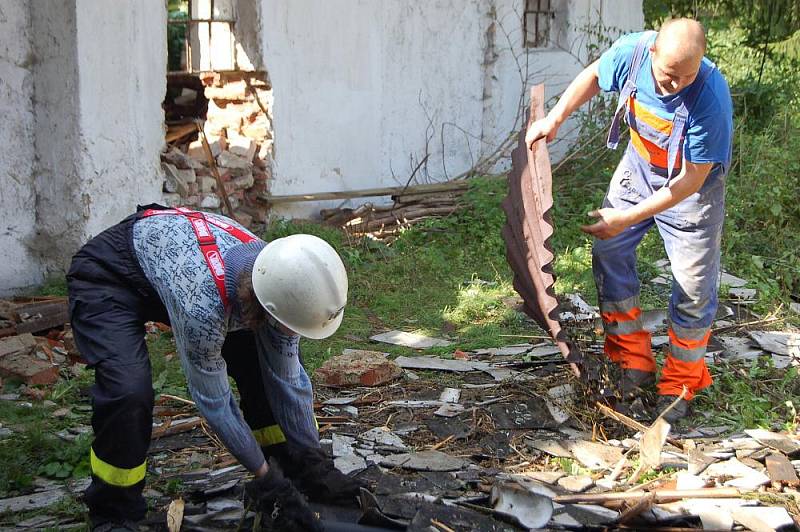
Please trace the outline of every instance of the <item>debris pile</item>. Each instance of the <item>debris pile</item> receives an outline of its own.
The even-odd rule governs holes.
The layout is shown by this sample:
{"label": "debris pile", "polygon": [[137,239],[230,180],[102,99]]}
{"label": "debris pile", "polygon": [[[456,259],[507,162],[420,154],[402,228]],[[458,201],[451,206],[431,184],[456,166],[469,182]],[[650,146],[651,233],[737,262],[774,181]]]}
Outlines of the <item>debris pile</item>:
{"label": "debris pile", "polygon": [[[634,420],[595,401],[571,370],[558,345],[550,341],[521,343],[481,349],[458,349],[455,340],[396,330],[373,335],[372,342],[404,346],[408,354],[393,359],[381,351],[345,350],[315,373],[315,409],[323,447],[340,471],[366,481],[371,491],[362,493],[359,510],[312,505],[324,520],[359,524],[393,530],[454,530],[601,529],[788,530],[795,526],[800,498],[800,433],[796,424],[744,430],[703,421],[689,427],[671,427],[662,419]],[[143,528],[161,530],[168,521],[185,530],[251,529],[258,518],[243,505],[242,488],[250,476],[226,450],[202,420],[191,400],[161,393],[156,402],[146,495],[152,509]],[[764,323],[737,307],[722,306],[714,329],[747,343],[747,348],[763,358],[786,357],[788,365],[800,363],[794,349],[797,332],[746,330]],[[596,309],[575,294],[557,311],[565,326],[587,360],[595,359],[603,346]],[[37,478],[33,493],[0,501],[0,513],[41,508],[77,491],[81,486],[48,483]],[[708,357],[721,364],[742,359],[738,343],[729,341],[711,349]],[[661,309],[647,312],[654,345],[662,345],[666,327]],[[41,515],[24,526],[70,526],[55,518]],[[90,428],[78,425],[57,436],[72,439]],[[425,355],[428,348],[452,350],[452,358]]]}
{"label": "debris pile", "polygon": [[450,181],[438,187],[442,190],[429,192],[422,188],[410,186],[401,192],[391,195],[392,203],[387,205],[376,205],[368,202],[356,208],[346,208],[324,209],[319,212],[325,223],[345,230],[354,236],[364,236],[390,242],[403,230],[416,223],[430,218],[447,216],[462,208],[461,197],[467,190],[469,185],[468,181]]}
{"label": "debris pile", "polygon": [[80,356],[74,344],[71,331],[65,326],[68,320],[67,298],[59,297],[38,297],[36,298],[17,298],[10,300],[0,300],[0,377],[20,381],[27,387],[23,389],[31,398],[39,399],[44,395],[43,391],[29,387],[39,385],[50,385],[58,381],[61,369],[68,370],[77,364],[76,372],[82,368]]}
{"label": "debris pile", "polygon": [[[223,192],[227,196],[237,219],[245,225],[266,222],[268,207],[264,199],[267,194],[272,173],[273,147],[271,111],[273,102],[271,85],[265,74],[252,72],[207,73],[200,75],[198,87],[197,76],[188,76],[183,84],[172,79],[172,85],[179,89],[179,95],[168,100],[168,149],[161,157],[164,176],[164,198],[168,206],[182,205],[209,211],[223,212],[224,204]],[[207,103],[206,114],[196,103],[200,90]],[[196,125],[201,119],[205,120],[203,128],[207,142],[206,147]],[[224,191],[217,185],[216,171],[223,183]]]}

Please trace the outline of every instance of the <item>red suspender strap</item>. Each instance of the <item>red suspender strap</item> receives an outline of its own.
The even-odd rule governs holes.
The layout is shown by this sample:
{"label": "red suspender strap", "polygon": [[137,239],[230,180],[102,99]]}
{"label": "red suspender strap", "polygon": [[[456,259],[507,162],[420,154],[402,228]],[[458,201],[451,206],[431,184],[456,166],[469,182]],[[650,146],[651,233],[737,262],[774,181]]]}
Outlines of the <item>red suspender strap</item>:
{"label": "red suspender strap", "polygon": [[256,238],[223,221],[198,211],[194,211],[180,207],[173,209],[149,209],[142,212],[142,217],[148,217],[156,215],[177,215],[186,217],[190,222],[199,244],[202,253],[220,295],[224,308],[228,308],[228,299],[225,284],[225,269],[223,260],[214,236],[209,226],[210,223],[222,229],[244,243],[252,242]]}

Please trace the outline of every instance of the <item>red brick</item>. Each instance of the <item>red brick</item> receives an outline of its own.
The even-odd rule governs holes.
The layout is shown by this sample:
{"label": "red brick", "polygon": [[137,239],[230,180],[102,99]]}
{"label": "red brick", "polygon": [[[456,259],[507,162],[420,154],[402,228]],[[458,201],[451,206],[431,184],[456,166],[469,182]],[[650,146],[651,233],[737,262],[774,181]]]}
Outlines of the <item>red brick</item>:
{"label": "red brick", "polygon": [[340,355],[327,360],[320,368],[316,370],[315,375],[324,385],[333,386],[378,386],[389,382],[402,374],[402,369],[393,361],[389,360],[381,353],[370,351],[354,350],[348,353]]}

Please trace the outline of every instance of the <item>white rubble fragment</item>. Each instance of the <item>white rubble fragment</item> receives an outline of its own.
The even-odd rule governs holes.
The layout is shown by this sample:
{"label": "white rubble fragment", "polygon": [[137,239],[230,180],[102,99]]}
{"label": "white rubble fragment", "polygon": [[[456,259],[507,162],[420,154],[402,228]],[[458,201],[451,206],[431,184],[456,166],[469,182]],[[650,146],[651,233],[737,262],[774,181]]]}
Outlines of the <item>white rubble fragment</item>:
{"label": "white rubble fragment", "polygon": [[754,360],[763,353],[761,349],[756,347],[752,346],[750,340],[746,338],[731,336],[717,336],[716,339],[723,347],[723,353],[725,357],[735,360]]}
{"label": "white rubble fragment", "polygon": [[659,285],[670,286],[672,282],[670,277],[669,277],[662,275],[658,275],[650,280],[650,283]]}
{"label": "white rubble fragment", "polygon": [[452,345],[453,342],[447,340],[429,337],[422,335],[396,330],[371,336],[370,340],[418,349],[427,349],[433,347],[446,347]]}
{"label": "white rubble fragment", "polygon": [[467,462],[464,460],[436,450],[420,451],[422,452],[397,454],[389,456],[383,457],[380,464],[386,467],[402,467],[406,469],[425,471],[454,471],[463,469]]}
{"label": "white rubble fragment", "polygon": [[547,407],[554,420],[559,424],[566,422],[572,416],[565,410],[572,402],[572,398],[574,395],[574,389],[572,385],[568,383],[548,389],[547,393],[550,399],[545,401]]}
{"label": "white rubble fragment", "polygon": [[358,438],[364,441],[371,442],[380,445],[405,449],[406,446],[402,439],[386,427],[376,427],[358,435]]}
{"label": "white rubble fragment", "polygon": [[525,344],[511,345],[502,347],[481,349],[475,350],[475,355],[506,356],[514,356],[526,353],[534,347],[532,344],[529,344]]}
{"label": "white rubble fragment", "polygon": [[615,522],[619,516],[618,512],[599,505],[585,504],[576,504],[567,506],[567,511],[574,517],[583,523],[584,526],[588,524],[595,525],[600,525],[609,524]]}
{"label": "white rubble fragment", "polygon": [[748,333],[751,338],[758,343],[762,349],[771,353],[787,356],[795,356],[800,357],[800,333],[768,331],[749,331]]}
{"label": "white rubble fragment", "polygon": [[557,484],[566,490],[575,493],[583,492],[594,484],[594,482],[590,476],[586,475],[579,475],[575,476],[568,476],[560,478],[557,482]]}
{"label": "white rubble fragment", "polygon": [[572,454],[558,441],[554,440],[529,440],[529,445],[535,449],[555,457],[566,458],[573,458]]}
{"label": "white rubble fragment", "polygon": [[578,521],[566,512],[563,512],[558,514],[553,515],[550,522],[555,525],[563,527],[574,527],[578,528],[584,525]]}
{"label": "white rubble fragment", "polygon": [[527,490],[510,485],[502,485],[494,484],[490,496],[490,501],[496,512],[509,517],[518,524],[527,529],[538,529],[543,527],[549,522],[553,512],[553,504],[551,498],[533,493]]}
{"label": "white rubble fragment", "polygon": [[595,442],[583,441],[571,441],[566,444],[567,448],[578,461],[590,470],[605,469],[613,468],[616,463],[622,458],[622,449]]}
{"label": "white rubble fragment", "polygon": [[443,404],[437,400],[396,400],[387,402],[384,404],[391,406],[397,406],[405,408],[438,408]]}
{"label": "white rubble fragment", "polygon": [[354,454],[334,458],[334,467],[344,474],[348,474],[352,472],[361,470],[366,468],[366,463],[365,459]]}
{"label": "white rubble fragment", "polygon": [[651,340],[651,344],[653,348],[659,348],[668,344],[669,342],[669,336],[652,336]]}
{"label": "white rubble fragment", "polygon": [[746,429],[745,433],[763,445],[780,451],[787,455],[800,451],[800,442],[785,435],[761,429]]}
{"label": "white rubble fragment", "polygon": [[734,487],[746,490],[754,490],[763,485],[767,484],[771,481],[767,475],[752,468],[744,464],[734,457],[724,462],[720,462],[710,465],[703,473],[703,478],[734,477],[730,480],[726,481],[723,485],[729,487]]}
{"label": "white rubble fragment", "polygon": [[735,276],[724,271],[722,271],[720,277],[720,284],[726,285],[732,288],[741,288],[745,286],[748,281]]}
{"label": "white rubble fragment", "polygon": [[394,360],[401,368],[408,369],[440,370],[444,371],[463,372],[475,371],[474,362],[459,360],[425,356],[412,357],[400,356]]}
{"label": "white rubble fragment", "polygon": [[445,388],[440,395],[439,400],[444,403],[458,403],[461,395],[461,390],[457,388]]}
{"label": "white rubble fragment", "polygon": [[732,510],[732,516],[735,521],[756,532],[772,532],[783,527],[793,526],[794,522],[791,516],[786,509],[782,507],[762,506],[756,507],[743,507]]}
{"label": "white rubble fragment", "polygon": [[449,418],[454,417],[462,413],[465,409],[463,405],[456,403],[443,403],[434,413],[434,415],[442,417],[447,417]]}
{"label": "white rubble fragment", "polygon": [[562,471],[531,471],[515,476],[514,479],[518,476],[525,477],[529,477],[534,480],[547,484],[551,485],[556,483],[558,479],[562,478],[567,475]]}
{"label": "white rubble fragment", "polygon": [[739,303],[742,303],[754,300],[757,293],[756,289],[748,288],[731,288],[729,291],[729,295],[734,298],[740,300]]}
{"label": "white rubble fragment", "polygon": [[332,442],[332,453],[335,458],[349,455],[353,453],[353,447],[356,442],[355,438],[348,436],[332,434],[331,440]]}
{"label": "white rubble fragment", "polygon": [[359,412],[358,408],[350,405],[346,405],[339,408],[344,413],[353,418],[357,418],[359,414]]}
{"label": "white rubble fragment", "polygon": [[359,398],[355,397],[334,397],[336,398],[331,398],[324,401],[323,404],[326,405],[338,406],[341,405],[348,405],[354,402]]}
{"label": "white rubble fragment", "polygon": [[658,418],[643,434],[640,445],[640,455],[643,465],[648,468],[657,468],[661,463],[661,452],[671,427],[663,418]]}
{"label": "white rubble fragment", "polygon": [[619,482],[612,480],[608,478],[604,477],[604,478],[599,479],[595,482],[596,486],[604,490],[611,491],[617,488]]}
{"label": "white rubble fragment", "polygon": [[704,488],[706,485],[706,480],[685,471],[677,472],[676,479],[676,490],[691,490]]}

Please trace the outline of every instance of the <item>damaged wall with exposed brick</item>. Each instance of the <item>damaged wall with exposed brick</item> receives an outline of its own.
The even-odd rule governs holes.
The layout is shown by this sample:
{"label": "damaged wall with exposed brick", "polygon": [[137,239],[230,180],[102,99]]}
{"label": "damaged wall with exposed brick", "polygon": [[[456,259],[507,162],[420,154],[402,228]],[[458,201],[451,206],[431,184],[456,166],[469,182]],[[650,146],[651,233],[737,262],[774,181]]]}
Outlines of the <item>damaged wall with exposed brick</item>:
{"label": "damaged wall with exposed brick", "polygon": [[[514,129],[522,126],[518,112],[523,86],[519,69],[528,68],[528,84],[546,82],[549,96],[559,93],[582,66],[573,54],[585,57],[586,36],[578,35],[580,27],[598,23],[622,32],[643,28],[641,0],[553,0],[560,34],[557,47],[525,50],[522,46],[522,15],[525,0],[447,0],[434,2],[402,1],[369,2],[294,0],[262,0],[264,57],[274,88],[275,169],[271,192],[277,195],[297,194],[402,185],[427,153],[428,159],[416,176],[419,182],[448,179],[470,168],[481,156],[489,153]],[[275,212],[290,215],[310,215],[322,207],[337,207],[342,203],[296,203]]]}

